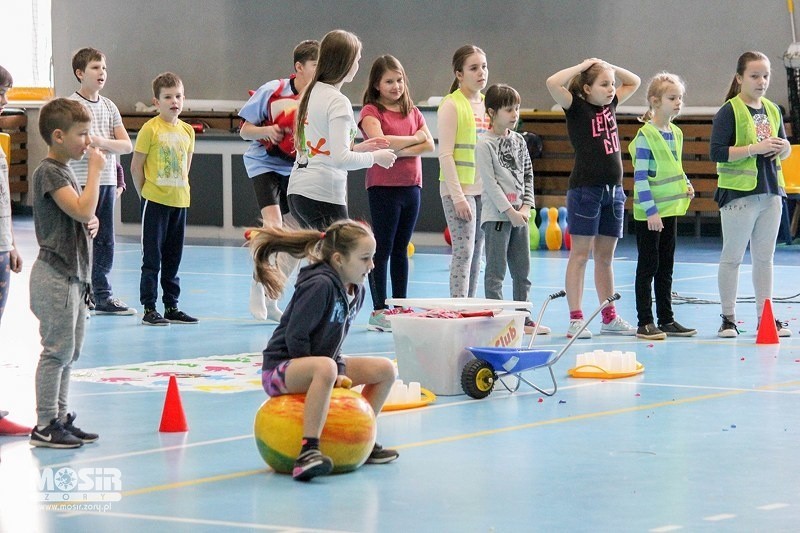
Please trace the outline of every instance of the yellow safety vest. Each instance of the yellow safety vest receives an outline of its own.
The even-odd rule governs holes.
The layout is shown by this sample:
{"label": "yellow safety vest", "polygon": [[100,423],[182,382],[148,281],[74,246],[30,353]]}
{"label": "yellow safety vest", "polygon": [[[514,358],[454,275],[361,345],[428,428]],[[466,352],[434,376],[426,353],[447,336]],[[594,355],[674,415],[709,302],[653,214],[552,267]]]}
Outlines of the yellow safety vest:
{"label": "yellow safety vest", "polygon": [[[717,163],[718,185],[721,188],[743,191],[749,191],[755,189],[757,182],[757,155],[731,162],[723,162]],[[738,94],[729,100],[733,109],[736,126],[736,137],[735,146],[745,146],[757,143],[758,139],[756,135],[755,125],[750,112]],[[781,115],[776,105],[762,96],[762,102],[774,136],[779,135],[780,129]],[[780,159],[776,159],[776,166],[779,187],[785,186]]]}
{"label": "yellow safety vest", "polygon": [[[683,139],[682,131],[675,125],[670,123],[675,142],[677,158],[658,129],[650,123],[646,123],[639,131],[628,147],[634,166],[636,158],[636,137],[643,135],[649,145],[653,158],[656,162],[656,175],[648,178],[650,189],[661,217],[676,216],[682,216],[687,212],[690,201],[686,177],[681,164]],[[635,220],[643,221],[648,218],[639,201],[638,195],[634,195],[633,210]]]}
{"label": "yellow safety vest", "polygon": [[[463,184],[474,184],[476,172],[475,151],[477,139],[477,130],[473,111],[470,103],[461,91],[458,89],[444,97],[439,107],[450,98],[455,105],[457,112],[457,127],[453,155],[455,162],[459,182]],[[444,172],[440,168],[440,181],[445,181]],[[482,100],[485,95],[481,94]]]}

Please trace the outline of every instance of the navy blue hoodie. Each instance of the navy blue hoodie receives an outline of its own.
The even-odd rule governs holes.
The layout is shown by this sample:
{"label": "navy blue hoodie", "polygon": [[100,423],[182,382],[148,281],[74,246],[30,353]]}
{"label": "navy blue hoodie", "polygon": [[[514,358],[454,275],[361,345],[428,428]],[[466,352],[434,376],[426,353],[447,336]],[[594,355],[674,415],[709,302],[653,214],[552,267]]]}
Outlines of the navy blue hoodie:
{"label": "navy blue hoodie", "polygon": [[267,371],[272,370],[282,362],[289,359],[307,356],[327,356],[333,358],[337,363],[339,374],[345,374],[344,363],[340,354],[341,347],[352,323],[362,306],[365,295],[364,286],[355,285],[355,297],[349,304],[345,288],[337,272],[325,262],[318,262],[302,268],[298,275],[294,293],[277,327],[263,352],[262,370]]}

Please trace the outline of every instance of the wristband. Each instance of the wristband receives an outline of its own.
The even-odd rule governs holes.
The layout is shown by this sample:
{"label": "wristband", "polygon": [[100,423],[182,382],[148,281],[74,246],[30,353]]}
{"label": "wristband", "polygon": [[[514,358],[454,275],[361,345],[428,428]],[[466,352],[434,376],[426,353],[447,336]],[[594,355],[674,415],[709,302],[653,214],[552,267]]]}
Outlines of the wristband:
{"label": "wristband", "polygon": [[748,157],[752,157],[751,150],[751,144],[748,144],[747,147],[747,151]]}

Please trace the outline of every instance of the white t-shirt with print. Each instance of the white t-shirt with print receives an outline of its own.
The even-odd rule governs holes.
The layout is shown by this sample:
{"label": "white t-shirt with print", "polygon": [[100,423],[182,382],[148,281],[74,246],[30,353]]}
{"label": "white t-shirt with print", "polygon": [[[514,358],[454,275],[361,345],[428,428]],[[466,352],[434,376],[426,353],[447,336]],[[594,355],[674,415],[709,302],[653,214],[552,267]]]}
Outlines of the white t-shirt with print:
{"label": "white t-shirt with print", "polygon": [[373,166],[374,159],[371,153],[358,153],[350,150],[351,143],[358,132],[350,100],[335,87],[328,84],[318,82],[313,87],[309,97],[306,123],[299,133],[303,148],[298,154],[289,179],[288,194],[297,194],[313,200],[341,205],[347,205],[347,171]]}

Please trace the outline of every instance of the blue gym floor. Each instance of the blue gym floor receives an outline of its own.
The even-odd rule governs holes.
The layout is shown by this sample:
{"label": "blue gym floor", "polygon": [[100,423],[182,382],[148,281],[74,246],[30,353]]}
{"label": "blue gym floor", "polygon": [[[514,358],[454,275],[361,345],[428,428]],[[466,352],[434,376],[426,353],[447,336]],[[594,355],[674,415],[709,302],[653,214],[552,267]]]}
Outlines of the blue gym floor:
{"label": "blue gym floor", "polygon": [[[229,530],[375,532],[645,531],[797,531],[800,520],[798,449],[800,442],[800,334],[800,296],[787,303],[775,302],[775,315],[788,322],[794,336],[777,346],[755,345],[754,304],[739,303],[737,316],[744,333],[736,340],[717,339],[719,305],[692,303],[675,306],[677,320],[700,330],[697,337],[653,342],[596,335],[592,340],[579,340],[554,367],[560,388],[554,397],[545,397],[525,385],[515,394],[497,390],[484,400],[473,400],[464,395],[443,397],[425,408],[381,414],[378,419],[379,441],[400,451],[400,459],[388,465],[367,465],[350,474],[317,478],[305,484],[273,472],[259,457],[252,434],[253,417],[266,395],[259,391],[226,394],[180,391],[190,431],[176,434],[157,432],[166,390],[73,380],[69,406],[79,414],[78,426],[102,434],[99,441],[76,450],[32,449],[25,438],[0,438],[0,532],[91,531],[220,531]],[[251,319],[247,306],[251,267],[245,247],[186,245],[181,273],[182,308],[202,320],[198,326],[143,327],[137,317],[93,316],[89,322],[86,343],[74,372],[105,366],[261,352],[275,326]],[[12,275],[10,300],[0,330],[0,404],[17,422],[34,423],[33,373],[39,354],[37,322],[28,309],[28,278],[37,250],[30,219],[15,219],[17,242],[26,263],[22,275]],[[38,501],[41,473],[66,467],[83,472],[90,468],[115,469],[120,473],[121,499],[93,511],[58,510]],[[719,240],[684,238],[679,243],[673,288],[682,297],[718,301],[716,280]],[[618,380],[572,379],[566,373],[579,353],[595,349],[633,350],[646,369],[642,375]],[[410,296],[447,297],[449,257],[445,248],[418,249],[412,260]],[[533,252],[531,298],[536,312],[545,296],[562,288],[567,252]],[[119,241],[112,281],[116,295],[133,306],[138,301],[140,255],[136,242]],[[615,265],[620,315],[635,323],[633,289],[636,255],[634,238],[621,240]],[[345,345],[345,353],[393,356],[393,335],[366,331],[370,305],[365,306]],[[775,297],[788,297],[800,292],[799,246],[788,246],[776,252]],[[537,338],[536,345],[560,348],[566,343],[567,307],[563,298],[550,304],[543,322],[553,328],[552,336]],[[741,268],[740,296],[753,296],[749,264]],[[584,308],[590,311],[597,304],[589,265]],[[546,370],[529,373],[538,384],[546,383]],[[590,328],[599,331],[599,319]]]}

